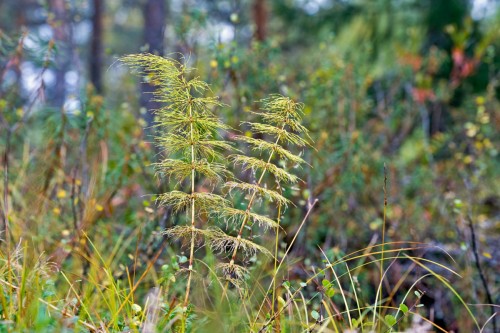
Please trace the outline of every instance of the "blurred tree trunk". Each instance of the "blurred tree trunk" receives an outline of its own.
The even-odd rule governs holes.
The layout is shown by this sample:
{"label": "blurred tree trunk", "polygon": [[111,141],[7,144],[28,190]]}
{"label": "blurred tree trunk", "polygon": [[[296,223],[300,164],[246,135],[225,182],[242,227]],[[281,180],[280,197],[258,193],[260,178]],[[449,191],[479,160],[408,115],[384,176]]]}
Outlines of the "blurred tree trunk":
{"label": "blurred tree trunk", "polygon": [[[12,60],[16,59],[12,63],[13,65],[9,67],[15,74],[15,78],[18,91],[16,92],[19,93],[22,91],[22,73],[21,68],[23,53],[23,48],[24,38],[23,36],[18,45],[15,58]],[[25,0],[19,0],[14,4],[15,20],[15,30],[22,31],[23,35],[27,34],[25,8]],[[2,97],[2,91],[0,87],[0,97]],[[1,79],[3,79],[4,72],[2,70],[2,75]]]}
{"label": "blurred tree trunk", "polygon": [[54,106],[59,107],[63,106],[66,95],[65,75],[68,67],[68,61],[70,54],[67,49],[69,44],[69,35],[70,37],[69,28],[67,22],[67,14],[65,0],[49,0],[49,6],[51,17],[49,21],[54,32],[54,37],[56,44],[57,50],[55,62],[56,66],[54,70],[56,78],[55,81],[53,104]]}
{"label": "blurred tree trunk", "polygon": [[26,26],[25,5],[26,7],[25,0],[18,0],[14,5],[15,10],[16,14],[16,28],[20,28]]}
{"label": "blurred tree trunk", "polygon": [[103,36],[103,22],[104,0],[93,0],[94,14],[93,12],[92,23],[93,28],[92,31],[91,50],[89,58],[90,62],[90,79],[97,92],[102,95],[103,90],[102,75],[103,53],[103,46],[102,42]]}
{"label": "blurred tree trunk", "polygon": [[[147,52],[163,56],[164,52],[164,32],[166,20],[166,9],[165,0],[147,0],[144,5],[143,9],[144,25],[144,39]],[[153,111],[159,107],[159,103],[152,101],[151,100],[154,89],[151,85],[145,83],[141,85],[142,90],[141,99],[141,106],[146,109],[145,119],[149,128],[153,124],[154,120],[154,115]]]}
{"label": "blurred tree trunk", "polygon": [[267,35],[267,9],[265,0],[255,0],[253,6],[253,15],[255,26],[255,38],[261,42],[265,40]]}

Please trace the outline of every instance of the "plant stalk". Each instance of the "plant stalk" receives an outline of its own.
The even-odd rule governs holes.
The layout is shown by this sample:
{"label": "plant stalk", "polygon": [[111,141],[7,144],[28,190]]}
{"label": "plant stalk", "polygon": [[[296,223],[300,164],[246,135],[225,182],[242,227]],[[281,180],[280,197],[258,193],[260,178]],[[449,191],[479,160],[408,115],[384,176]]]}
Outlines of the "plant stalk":
{"label": "plant stalk", "polygon": [[[188,272],[188,278],[184,302],[184,308],[186,311],[189,301],[190,289],[191,285],[192,277],[194,255],[195,239],[195,200],[194,196],[195,188],[195,170],[194,165],[195,161],[194,144],[194,132],[193,123],[191,120],[190,125],[191,151],[191,160],[192,164],[191,179],[191,237],[190,252]],[[189,117],[192,118],[192,112],[191,99],[188,107],[189,113]],[[189,94],[189,91],[186,93]]]}

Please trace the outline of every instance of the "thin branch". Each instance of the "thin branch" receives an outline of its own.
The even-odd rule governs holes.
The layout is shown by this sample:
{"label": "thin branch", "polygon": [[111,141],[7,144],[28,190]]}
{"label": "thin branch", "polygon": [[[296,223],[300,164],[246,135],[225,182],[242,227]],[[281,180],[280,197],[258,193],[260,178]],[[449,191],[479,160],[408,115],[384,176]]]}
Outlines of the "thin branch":
{"label": "thin branch", "polygon": [[[491,292],[485,275],[481,264],[477,246],[477,242],[474,224],[470,215],[467,215],[467,222],[471,235],[471,242],[472,250],[474,257],[475,265],[481,280],[481,282],[485,291],[486,297],[489,304],[494,304]],[[497,332],[497,328],[496,317],[492,317],[493,332]],[[495,315],[496,311],[494,306],[490,306],[491,316]]]}

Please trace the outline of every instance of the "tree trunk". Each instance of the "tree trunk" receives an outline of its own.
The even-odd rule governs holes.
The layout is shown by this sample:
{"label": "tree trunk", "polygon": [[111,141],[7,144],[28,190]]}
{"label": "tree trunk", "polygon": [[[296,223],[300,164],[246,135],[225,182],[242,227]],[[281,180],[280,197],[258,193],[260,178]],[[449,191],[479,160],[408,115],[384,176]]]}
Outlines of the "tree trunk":
{"label": "tree trunk", "polygon": [[57,107],[62,107],[65,101],[66,93],[65,75],[68,67],[68,60],[70,56],[70,52],[68,51],[69,37],[70,36],[69,29],[67,22],[67,17],[65,1],[63,0],[50,0],[49,5],[50,11],[53,16],[53,20],[50,22],[52,27],[57,48],[55,63],[56,64],[55,71],[56,80],[54,90],[53,105]]}
{"label": "tree trunk", "polygon": [[[143,8],[144,26],[144,38],[147,48],[147,52],[163,56],[164,52],[164,33],[166,18],[166,11],[165,0],[147,0]],[[145,119],[148,125],[148,129],[154,122],[154,110],[159,107],[159,103],[152,101],[152,93],[154,90],[152,86],[146,83],[141,85],[142,89],[141,100],[141,106],[146,109]]]}
{"label": "tree trunk", "polygon": [[91,82],[99,94],[103,93],[102,73],[103,55],[103,48],[102,44],[103,34],[103,24],[102,24],[104,5],[104,0],[93,0],[94,14],[93,12],[92,22],[93,30],[91,44],[91,51],[89,56],[90,66],[90,78]]}
{"label": "tree trunk", "polygon": [[255,0],[253,6],[253,12],[255,27],[255,37],[259,42],[263,42],[266,38],[267,30],[267,10],[265,0]]}
{"label": "tree trunk", "polygon": [[26,17],[25,12],[26,14],[26,7],[25,9],[26,4],[24,0],[18,0],[14,5],[16,16],[16,20],[15,25],[16,29],[20,30],[20,28],[24,28],[26,25]]}

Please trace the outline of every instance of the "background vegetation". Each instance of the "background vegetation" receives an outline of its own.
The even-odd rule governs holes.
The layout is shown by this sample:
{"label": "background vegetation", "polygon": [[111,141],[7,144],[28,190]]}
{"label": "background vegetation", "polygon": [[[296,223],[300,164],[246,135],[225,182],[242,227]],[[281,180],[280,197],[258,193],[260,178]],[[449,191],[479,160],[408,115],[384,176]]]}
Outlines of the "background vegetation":
{"label": "background vegetation", "polygon": [[[495,315],[499,308],[500,254],[500,112],[500,9],[496,0],[249,0],[245,1],[171,0],[3,0],[0,4],[0,194],[0,332],[111,332],[132,331],[263,332],[408,331],[499,332],[500,324]],[[169,105],[150,98],[157,85],[150,77],[140,81],[118,58],[144,52],[172,58],[196,70],[197,77],[211,86],[207,98],[219,96],[214,114],[229,128],[219,139],[233,142],[236,135],[267,142],[270,136],[240,122],[260,122],[254,111],[263,111],[261,100],[276,92],[304,104],[301,124],[310,131],[304,138],[312,147],[285,146],[305,163],[297,167],[278,159],[276,164],[301,178],[296,184],[284,185],[267,176],[262,184],[293,203],[286,208],[264,199],[257,210],[280,223],[280,229],[246,228],[247,236],[272,254],[270,259],[254,252],[240,262],[247,271],[242,286],[216,271],[219,263],[231,260],[230,244],[215,246],[222,254],[203,245],[196,252],[198,277],[194,279],[190,300],[184,308],[190,247],[162,232],[184,222],[184,214],[174,214],[171,205],[158,205],[159,195],[176,189],[177,180],[157,176],[154,164],[166,157],[154,137],[167,137],[168,131],[155,127],[154,110]],[[250,185],[257,182],[253,173],[228,166],[235,176]],[[197,192],[215,191],[223,196],[228,191],[196,179]],[[249,198],[234,192],[230,197],[236,206],[248,202]],[[248,146],[233,143],[243,156],[256,156]],[[228,147],[220,146],[222,162],[231,152]],[[226,231],[224,220],[217,225]]]}

